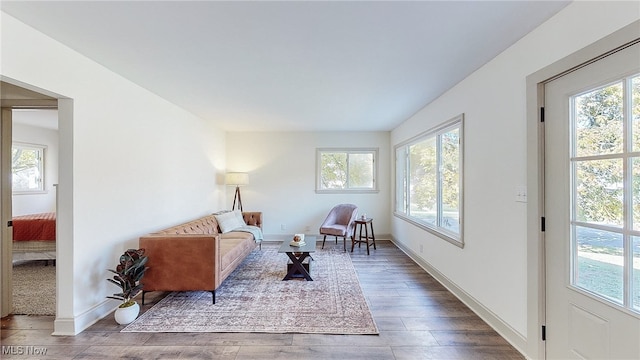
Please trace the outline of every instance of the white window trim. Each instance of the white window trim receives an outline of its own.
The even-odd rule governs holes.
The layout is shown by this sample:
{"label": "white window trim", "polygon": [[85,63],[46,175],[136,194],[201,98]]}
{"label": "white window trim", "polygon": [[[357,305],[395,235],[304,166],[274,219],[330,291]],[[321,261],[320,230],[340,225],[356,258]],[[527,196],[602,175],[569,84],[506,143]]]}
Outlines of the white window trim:
{"label": "white window trim", "polygon": [[[398,144],[394,147],[394,180],[395,184],[394,189],[394,216],[404,220],[422,229],[427,231],[460,248],[464,248],[464,145],[464,114],[461,114],[435,127],[421,133],[405,141]],[[417,143],[425,139],[438,136],[451,130],[459,128],[460,169],[459,178],[460,183],[459,216],[459,234],[442,227],[433,225],[425,222],[420,219],[408,215],[408,210],[405,206],[404,212],[398,211],[398,204],[406,199],[408,189],[404,189],[402,199],[398,199],[399,185],[397,182],[398,166],[398,158],[397,160],[398,149]],[[402,178],[406,178],[406,172],[408,165],[404,164],[405,172]],[[404,158],[403,161],[408,161]]]}
{"label": "white window trim", "polygon": [[[569,96],[571,126],[570,131],[570,154],[569,158],[570,174],[570,252],[570,278],[568,287],[574,290],[634,317],[638,318],[639,310],[635,305],[633,292],[634,286],[632,273],[635,269],[633,263],[634,256],[633,243],[633,237],[640,237],[640,231],[634,229],[633,209],[634,205],[633,196],[633,160],[638,157],[639,152],[634,147],[633,140],[633,115],[630,110],[634,106],[631,80],[640,76],[638,73],[633,73],[585,90]],[[623,139],[622,151],[613,153],[603,153],[583,155],[577,155],[577,143],[576,124],[577,118],[576,111],[576,99],[585,94],[604,89],[622,82],[623,94]],[[622,225],[608,224],[601,224],[595,221],[579,220],[577,210],[578,195],[577,190],[577,167],[579,163],[592,160],[620,160],[623,164],[623,214]],[[578,271],[578,237],[577,233],[579,227],[586,229],[593,229],[620,235],[622,240],[624,252],[622,270],[624,275],[622,282],[623,290],[622,299],[610,297],[603,293],[580,285],[577,277]]]}
{"label": "white window trim", "polygon": [[41,166],[40,170],[41,172],[40,187],[41,188],[33,190],[20,190],[16,191],[12,189],[12,194],[15,195],[43,194],[47,193],[45,178],[46,164],[45,165],[47,146],[45,145],[37,144],[21,142],[12,142],[12,149],[18,147],[25,149],[37,149],[41,151],[42,157],[40,162]]}
{"label": "white window trim", "polygon": [[[378,182],[378,158],[379,148],[344,148],[316,148],[316,187],[315,192],[325,194],[348,193],[379,193]],[[373,154],[373,188],[358,188],[336,189],[322,189],[321,186],[322,181],[321,180],[322,167],[321,154],[324,152],[340,152],[356,154],[359,153],[369,153]]]}

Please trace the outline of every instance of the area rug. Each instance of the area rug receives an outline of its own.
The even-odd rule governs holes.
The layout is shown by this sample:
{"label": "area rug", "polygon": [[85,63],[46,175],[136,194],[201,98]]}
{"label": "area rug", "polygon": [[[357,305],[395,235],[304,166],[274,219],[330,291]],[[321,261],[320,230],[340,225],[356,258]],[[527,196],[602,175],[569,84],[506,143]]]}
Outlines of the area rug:
{"label": "area rug", "polygon": [[172,292],[121,331],[126,332],[228,332],[289,333],[355,334],[378,334],[378,330],[362,291],[350,256],[341,249],[319,249],[312,254],[311,269],[312,282],[301,279],[282,281],[286,273],[287,255],[277,253],[278,246],[271,244],[263,244],[262,250],[256,249],[244,261],[223,283],[216,293],[216,303],[212,304],[212,293],[203,291],[185,292]]}
{"label": "area rug", "polygon": [[51,265],[47,266],[41,261],[27,261],[14,264],[13,269],[12,283],[13,289],[13,309],[12,314],[17,315],[55,315],[56,293],[56,282],[55,275],[56,267]]}

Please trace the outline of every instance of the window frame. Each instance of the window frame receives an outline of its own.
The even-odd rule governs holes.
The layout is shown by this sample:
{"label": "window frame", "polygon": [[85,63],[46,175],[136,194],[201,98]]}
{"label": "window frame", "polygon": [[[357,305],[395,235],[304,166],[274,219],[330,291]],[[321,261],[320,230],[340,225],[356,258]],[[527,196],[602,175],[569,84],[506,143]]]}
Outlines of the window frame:
{"label": "window frame", "polygon": [[[636,281],[634,261],[635,252],[634,247],[635,238],[640,236],[640,230],[635,228],[634,209],[634,160],[639,159],[640,149],[635,147],[634,136],[634,123],[635,119],[632,110],[636,104],[633,97],[633,80],[640,80],[640,73],[632,73],[589,88],[569,96],[570,131],[569,135],[570,197],[570,240],[570,261],[568,288],[587,295],[607,305],[637,317],[640,312],[640,305],[636,303]],[[577,98],[617,84],[621,85],[622,142],[620,151],[610,152],[579,154],[577,103]],[[609,223],[602,223],[594,220],[580,219],[578,214],[579,202],[578,184],[580,178],[578,174],[580,165],[587,162],[620,160],[622,175],[621,224]],[[622,243],[622,288],[621,299],[609,295],[592,287],[587,287],[580,276],[579,233],[581,229],[619,235]]]}
{"label": "window frame", "polygon": [[[16,195],[35,194],[39,194],[48,193],[45,186],[46,154],[47,146],[45,145],[21,142],[12,142],[12,151],[17,148],[21,149],[34,150],[40,154],[40,158],[38,164],[38,171],[40,172],[39,185],[37,189],[23,189],[15,190],[14,184],[16,183],[12,180],[12,194]],[[12,169],[11,175],[13,179],[13,161],[11,165]]]}
{"label": "window frame", "polygon": [[[348,193],[379,193],[378,182],[378,170],[379,148],[370,148],[366,147],[360,148],[351,148],[337,147],[335,148],[316,148],[316,187],[315,192],[325,194]],[[345,153],[348,159],[349,154],[371,154],[373,157],[372,181],[373,185],[371,188],[349,188],[349,187],[342,189],[322,189],[322,153]],[[347,184],[349,184],[349,175],[347,172]]]}
{"label": "window frame", "polygon": [[[394,146],[394,176],[395,181],[394,190],[394,216],[395,216],[431,233],[444,240],[463,249],[464,247],[464,132],[464,114],[461,114]],[[459,200],[458,208],[459,232],[457,233],[439,225],[442,219],[443,208],[441,171],[437,175],[437,200],[438,208],[435,224],[431,224],[410,214],[410,188],[407,174],[410,170],[409,161],[409,146],[434,138],[436,145],[437,170],[441,165],[441,135],[456,129],[459,133],[459,149],[458,172]],[[402,159],[398,158],[402,153]],[[399,153],[400,149],[404,152]]]}

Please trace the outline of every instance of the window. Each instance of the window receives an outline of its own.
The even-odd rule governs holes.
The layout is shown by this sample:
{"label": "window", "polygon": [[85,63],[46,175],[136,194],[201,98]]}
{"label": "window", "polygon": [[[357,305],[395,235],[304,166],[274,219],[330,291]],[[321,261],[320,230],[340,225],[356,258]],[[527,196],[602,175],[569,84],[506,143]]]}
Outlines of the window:
{"label": "window", "polygon": [[395,215],[411,222],[429,231],[458,246],[463,247],[462,225],[463,181],[463,114],[406,142],[396,146],[396,192]]}
{"label": "window", "polygon": [[27,144],[21,143],[13,143],[12,148],[12,187],[13,193],[27,193],[44,192],[44,152],[46,147],[42,145]]}
{"label": "window", "polygon": [[640,75],[637,74],[576,95],[570,98],[572,126],[571,141],[571,185],[572,195],[571,212],[572,286],[588,292],[636,312],[640,311]]}
{"label": "window", "polygon": [[338,149],[332,149],[322,148],[317,150],[317,177],[316,192],[323,193],[350,192],[377,192],[377,165],[378,148]]}

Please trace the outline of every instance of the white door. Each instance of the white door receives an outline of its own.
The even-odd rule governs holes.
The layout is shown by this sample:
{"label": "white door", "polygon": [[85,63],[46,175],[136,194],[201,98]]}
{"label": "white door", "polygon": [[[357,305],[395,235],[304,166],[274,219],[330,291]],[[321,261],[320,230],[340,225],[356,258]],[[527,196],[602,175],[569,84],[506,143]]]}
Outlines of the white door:
{"label": "white door", "polygon": [[636,44],[545,84],[545,190],[546,352],[547,359],[640,359],[640,44]]}

